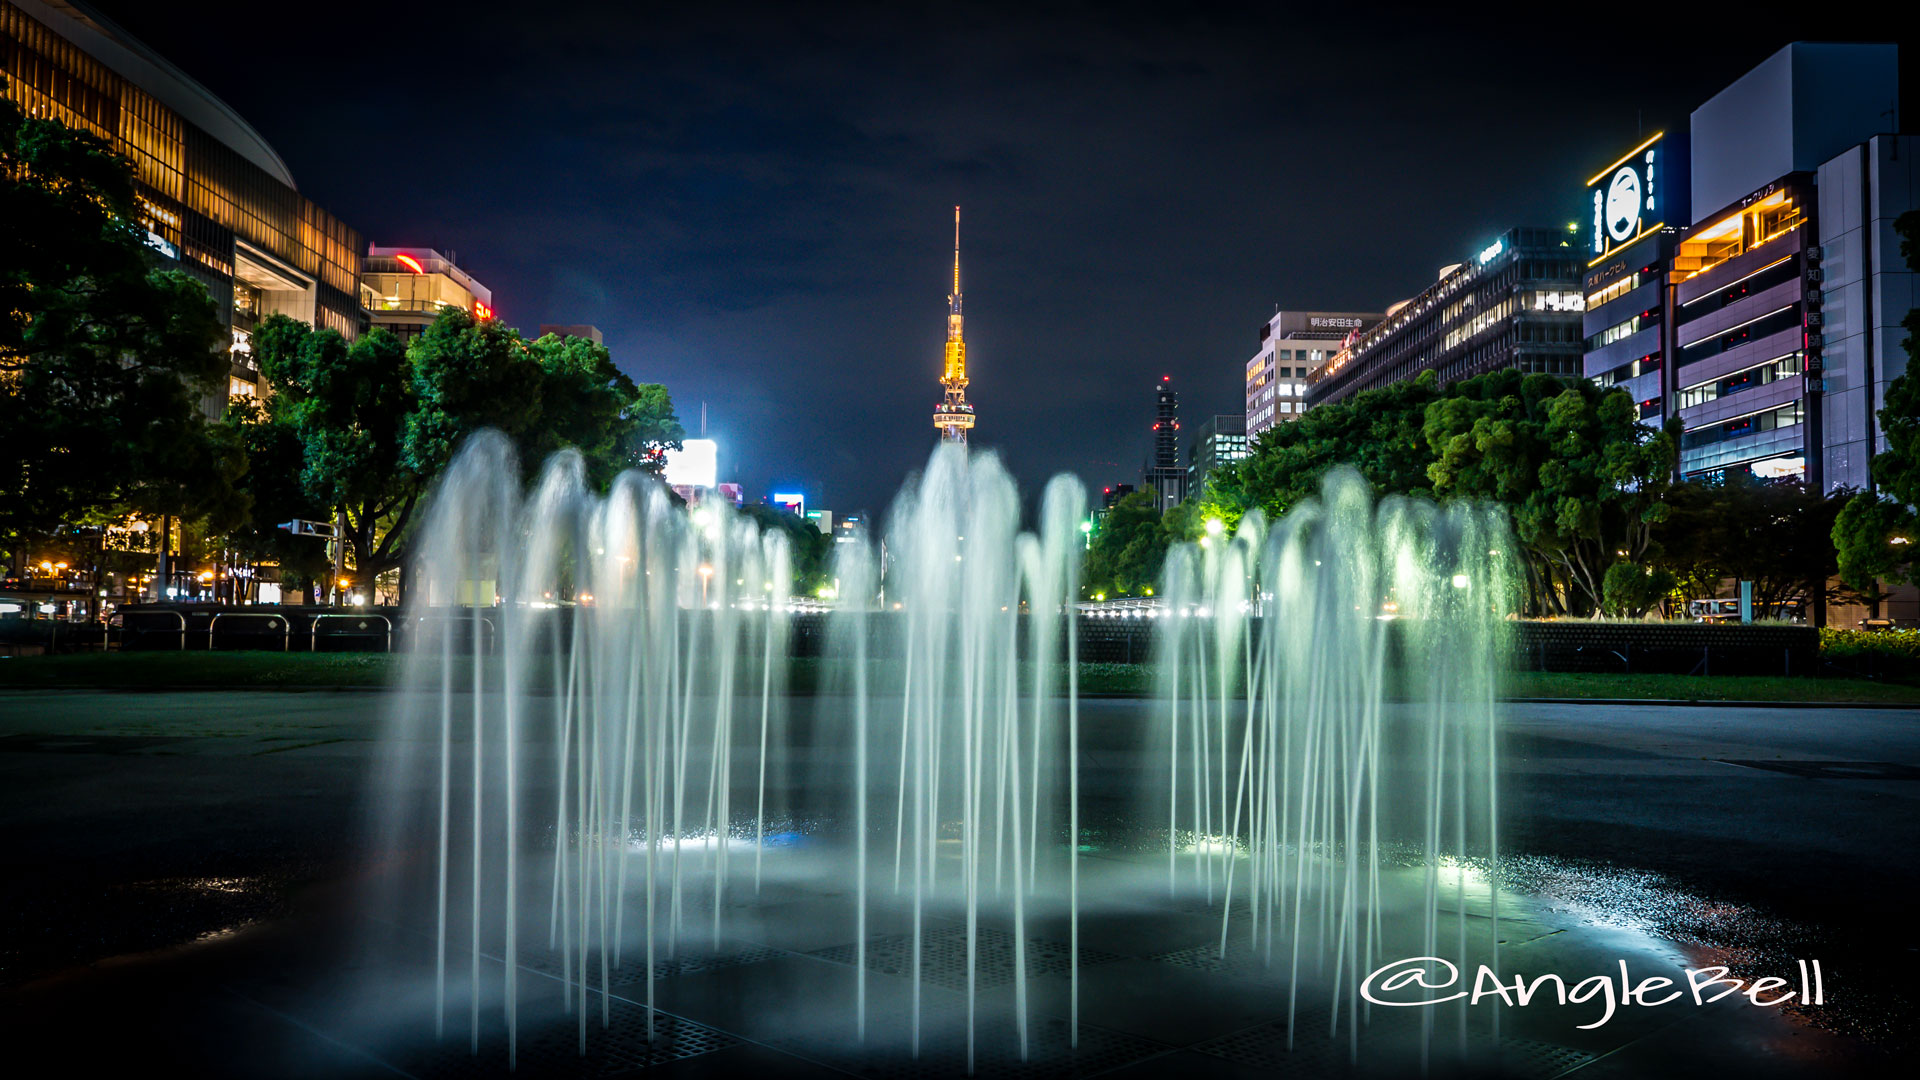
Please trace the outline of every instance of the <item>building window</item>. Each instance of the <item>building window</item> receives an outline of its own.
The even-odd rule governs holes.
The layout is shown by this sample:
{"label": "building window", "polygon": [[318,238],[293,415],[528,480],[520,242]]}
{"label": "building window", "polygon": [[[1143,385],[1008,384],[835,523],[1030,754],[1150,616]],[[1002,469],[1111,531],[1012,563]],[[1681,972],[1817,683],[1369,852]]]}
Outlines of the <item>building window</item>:
{"label": "building window", "polygon": [[1728,375],[1716,380],[1682,388],[1678,396],[1678,407],[1683,409],[1696,406],[1736,392],[1799,375],[1802,370],[1801,352],[1795,352]]}
{"label": "building window", "polygon": [[1593,308],[1625,295],[1640,285],[1640,274],[1634,273],[1617,280],[1585,298],[1586,308]]}
{"label": "building window", "polygon": [[1715,333],[1681,346],[1679,352],[1679,362],[1683,364],[1694,362],[1715,355],[1753,340],[1799,326],[1801,321],[1796,304],[1780,308],[1727,330]]}
{"label": "building window", "polygon": [[1682,449],[1693,449],[1744,436],[1798,425],[1804,420],[1804,403],[1797,401],[1781,407],[1686,431],[1682,438]]}

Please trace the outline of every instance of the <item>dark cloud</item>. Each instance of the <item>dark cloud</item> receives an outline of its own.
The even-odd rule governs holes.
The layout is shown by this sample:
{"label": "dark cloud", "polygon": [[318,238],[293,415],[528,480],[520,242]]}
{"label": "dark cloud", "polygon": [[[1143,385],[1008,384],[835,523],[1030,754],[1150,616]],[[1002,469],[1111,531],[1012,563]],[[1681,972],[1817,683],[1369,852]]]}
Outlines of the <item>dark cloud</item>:
{"label": "dark cloud", "polygon": [[[307,193],[379,241],[451,248],[518,326],[594,321],[632,375],[669,384],[685,418],[707,403],[726,467],[756,494],[797,485],[829,509],[878,508],[929,449],[943,319],[950,206],[964,203],[968,329],[981,445],[997,447],[1030,490],[1065,469],[1096,485],[1133,479],[1146,448],[1151,382],[1171,373],[1190,419],[1240,410],[1239,370],[1273,306],[1376,309],[1425,287],[1435,270],[1506,226],[1577,217],[1580,182],[1644,129],[1670,124],[1785,40],[1824,32],[1796,22],[1675,15],[1664,45],[1653,27],[1627,34],[1592,11],[1444,6],[1141,4],[908,5],[463,3],[437,21],[397,18],[391,5],[314,2],[297,9],[204,0],[94,0],[230,102],[280,150]],[[1873,23],[1826,6],[1818,13],[1856,38]]]}

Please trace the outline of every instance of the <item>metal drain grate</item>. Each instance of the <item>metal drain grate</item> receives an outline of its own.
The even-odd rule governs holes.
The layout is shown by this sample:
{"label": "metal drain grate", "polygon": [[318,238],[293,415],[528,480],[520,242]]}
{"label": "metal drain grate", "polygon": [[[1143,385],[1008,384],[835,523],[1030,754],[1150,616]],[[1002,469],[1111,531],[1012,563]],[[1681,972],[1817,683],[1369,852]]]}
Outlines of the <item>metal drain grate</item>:
{"label": "metal drain grate", "polygon": [[[1036,1018],[1030,1027],[1028,1057],[1022,1061],[1012,1026],[1003,1020],[977,1029],[975,1075],[1018,1078],[1090,1076],[1122,1068],[1168,1052],[1169,1047],[1140,1037],[1082,1024],[1078,1047],[1071,1047],[1067,1022],[1050,1018]],[[794,1047],[795,1053],[837,1069],[873,1080],[928,1080],[966,1075],[965,1045],[957,1039],[937,1039],[924,1044],[918,1059],[905,1055],[873,1055],[856,1046],[818,1047]]]}
{"label": "metal drain grate", "polygon": [[1496,1046],[1490,1038],[1475,1040],[1478,1045],[1493,1048],[1498,1058],[1505,1067],[1521,1076],[1546,1079],[1563,1075],[1594,1060],[1593,1054],[1568,1047],[1521,1038],[1502,1038]]}
{"label": "metal drain grate", "polygon": [[[926,983],[961,992],[968,988],[967,960],[968,944],[965,926],[944,926],[924,931],[921,954],[921,976]],[[1001,930],[980,926],[976,939],[976,988],[988,988],[1011,983],[1015,976],[1014,935]],[[913,977],[914,945],[911,935],[891,935],[873,939],[867,947],[867,967],[870,971],[906,978]],[[1029,977],[1069,974],[1073,954],[1067,944],[1041,939],[1027,939],[1026,970]],[[850,944],[814,951],[808,955],[846,965],[855,964],[856,947]],[[1082,948],[1079,963],[1084,967],[1121,959],[1116,954]]]}
{"label": "metal drain grate", "polygon": [[[521,1033],[516,1074],[520,1076],[586,1078],[606,1077],[718,1051],[740,1043],[730,1035],[670,1015],[655,1013],[655,1041],[647,1043],[645,1009],[615,1002],[608,1029],[601,1029],[597,1006],[589,1009],[586,1055],[579,1054],[577,1021],[570,1019],[545,1024],[536,1031]],[[483,1039],[479,1055],[468,1054],[464,1033],[418,1055],[400,1057],[395,1064],[420,1080],[452,1080],[500,1076],[506,1073],[506,1049],[504,1037],[496,1030]]]}
{"label": "metal drain grate", "polygon": [[1236,1032],[1195,1045],[1191,1049],[1201,1054],[1284,1074],[1311,1076],[1338,1075],[1345,1066],[1344,1045],[1326,1038],[1327,1014],[1322,1008],[1300,1010],[1294,1024],[1294,1046],[1288,1049],[1288,1024],[1283,1020]]}
{"label": "metal drain grate", "polygon": [[1282,983],[1287,981],[1291,954],[1283,947],[1276,947],[1272,964],[1266,963],[1264,951],[1254,954],[1242,949],[1230,948],[1223,958],[1217,945],[1204,945],[1149,957],[1154,961],[1225,976],[1259,982]]}
{"label": "metal drain grate", "polygon": [[[655,961],[653,973],[655,979],[665,979],[769,961],[788,954],[775,949],[758,946],[752,946],[730,953],[683,956]],[[610,985],[615,989],[645,982],[645,964],[630,964],[611,972]]]}
{"label": "metal drain grate", "polygon": [[1818,779],[1914,780],[1920,780],[1920,767],[1899,763],[1867,761],[1802,761],[1727,759],[1718,759],[1721,763]]}

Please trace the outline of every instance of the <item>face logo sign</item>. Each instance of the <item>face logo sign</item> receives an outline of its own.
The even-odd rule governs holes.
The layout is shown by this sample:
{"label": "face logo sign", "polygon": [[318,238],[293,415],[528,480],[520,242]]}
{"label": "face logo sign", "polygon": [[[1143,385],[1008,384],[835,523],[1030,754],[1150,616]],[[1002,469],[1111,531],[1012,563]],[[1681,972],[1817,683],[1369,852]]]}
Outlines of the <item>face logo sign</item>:
{"label": "face logo sign", "polygon": [[1627,240],[1636,233],[1641,214],[1642,196],[1640,176],[1632,166],[1619,168],[1610,181],[1606,197],[1606,227],[1608,235],[1616,242]]}

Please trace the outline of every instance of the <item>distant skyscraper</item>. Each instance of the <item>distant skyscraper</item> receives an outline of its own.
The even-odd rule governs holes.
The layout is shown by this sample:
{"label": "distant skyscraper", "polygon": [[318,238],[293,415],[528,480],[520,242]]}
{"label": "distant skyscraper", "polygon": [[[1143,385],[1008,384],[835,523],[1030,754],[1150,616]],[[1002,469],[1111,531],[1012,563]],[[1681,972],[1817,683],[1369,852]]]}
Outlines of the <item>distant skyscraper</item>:
{"label": "distant skyscraper", "polygon": [[933,420],[943,442],[968,443],[968,431],[975,425],[974,408],[967,402],[965,392],[968,382],[962,327],[962,307],[959,254],[960,207],[956,206],[954,218],[954,250],[947,340],[945,344],[943,374],[940,380],[945,390],[944,400],[936,409]]}
{"label": "distant skyscraper", "polygon": [[1178,413],[1178,393],[1171,388],[1169,375],[1156,385],[1156,411],[1153,426],[1154,440],[1151,455],[1143,472],[1145,486],[1155,492],[1157,510],[1163,512],[1184,500],[1187,493],[1187,471],[1181,463]]}

